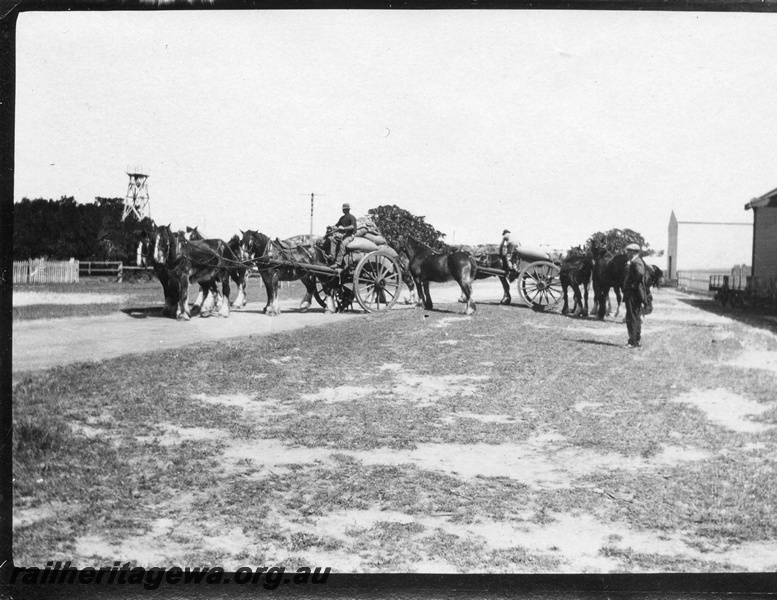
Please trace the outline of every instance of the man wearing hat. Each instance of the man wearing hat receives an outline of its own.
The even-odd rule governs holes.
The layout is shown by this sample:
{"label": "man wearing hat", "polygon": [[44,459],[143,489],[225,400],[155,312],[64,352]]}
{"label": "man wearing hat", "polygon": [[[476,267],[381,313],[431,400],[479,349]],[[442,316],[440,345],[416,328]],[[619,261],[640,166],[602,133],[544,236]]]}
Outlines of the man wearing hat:
{"label": "man wearing hat", "polygon": [[646,266],[640,255],[641,247],[633,242],[626,247],[626,253],[629,259],[626,265],[626,273],[624,281],[624,292],[623,296],[626,309],[626,322],[629,337],[627,347],[632,348],[641,347],[641,326],[642,310],[647,304],[645,281]]}
{"label": "man wearing hat", "polygon": [[333,233],[332,239],[334,246],[331,250],[334,257],[334,263],[336,268],[342,268],[346,245],[354,239],[354,234],[357,228],[357,220],[350,212],[350,204],[345,202],[342,206],[343,214],[332,229]]}
{"label": "man wearing hat", "polygon": [[509,230],[505,229],[503,232],[503,236],[498,251],[502,264],[503,270],[513,271],[515,268],[515,248],[521,245],[513,236]]}

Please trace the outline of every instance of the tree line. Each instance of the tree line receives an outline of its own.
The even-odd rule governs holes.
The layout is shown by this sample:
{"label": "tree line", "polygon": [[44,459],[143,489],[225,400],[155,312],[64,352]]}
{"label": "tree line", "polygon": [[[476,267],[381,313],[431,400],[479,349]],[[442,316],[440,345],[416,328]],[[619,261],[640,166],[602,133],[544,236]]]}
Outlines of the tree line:
{"label": "tree line", "polygon": [[153,221],[147,218],[139,222],[134,215],[129,215],[125,221],[121,220],[124,203],[122,198],[96,198],[93,204],[78,204],[74,198],[62,196],[59,200],[24,198],[14,205],[13,257],[18,261],[33,258],[46,258],[58,260],[71,259],[101,261],[120,261],[126,264],[135,263],[138,240],[142,231],[151,231],[154,227]]}
{"label": "tree line", "polygon": [[[13,251],[15,259],[44,258],[60,260],[75,258],[79,260],[118,261],[128,264],[135,263],[138,241],[142,232],[151,232],[156,225],[148,217],[139,222],[132,213],[122,222],[124,199],[96,197],[94,204],[78,204],[73,197],[63,197],[58,200],[33,199],[24,198],[14,205],[14,222]],[[401,234],[410,235],[439,251],[449,251],[456,249],[445,242],[445,234],[426,221],[424,216],[418,216],[395,205],[383,205],[367,210],[388,242],[395,242]],[[630,229],[612,229],[605,232],[596,232],[584,243],[587,247],[595,239],[603,241],[612,253],[622,253],[628,244],[636,242],[643,248],[644,254],[652,254],[653,250],[639,233]]]}

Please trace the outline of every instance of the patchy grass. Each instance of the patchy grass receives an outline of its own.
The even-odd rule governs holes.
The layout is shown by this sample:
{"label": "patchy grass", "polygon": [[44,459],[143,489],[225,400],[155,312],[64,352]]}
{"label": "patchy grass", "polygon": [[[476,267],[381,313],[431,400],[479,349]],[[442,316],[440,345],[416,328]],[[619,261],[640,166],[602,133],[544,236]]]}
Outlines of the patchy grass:
{"label": "patchy grass", "polygon": [[[231,340],[117,360],[68,366],[25,376],[14,386],[14,437],[15,505],[20,520],[15,529],[15,561],[31,565],[61,558],[84,561],[87,541],[142,563],[137,547],[154,547],[168,564],[217,564],[239,566],[253,560],[281,564],[330,564],[337,570],[373,571],[550,572],[606,569],[613,571],[717,571],[750,568],[735,552],[746,544],[769,544],[777,533],[774,461],[776,442],[773,372],[726,365],[749,344],[774,352],[777,345],[770,335],[730,322],[708,326],[661,320],[661,295],[657,296],[656,315],[645,323],[643,350],[625,351],[625,325],[539,313],[523,308],[481,303],[474,318],[462,317],[457,305],[440,305],[441,311],[391,311],[291,333]],[[752,419],[767,427],[745,433],[711,420],[699,406],[673,401],[684,393],[727,389],[750,402],[771,407]],[[577,551],[562,538],[540,542],[540,532],[552,529],[567,514],[597,522],[589,548]],[[636,531],[646,539],[672,538],[682,552],[659,551],[632,541]],[[160,518],[172,523],[170,533],[161,533]],[[494,542],[498,531],[506,531],[506,541]]]}

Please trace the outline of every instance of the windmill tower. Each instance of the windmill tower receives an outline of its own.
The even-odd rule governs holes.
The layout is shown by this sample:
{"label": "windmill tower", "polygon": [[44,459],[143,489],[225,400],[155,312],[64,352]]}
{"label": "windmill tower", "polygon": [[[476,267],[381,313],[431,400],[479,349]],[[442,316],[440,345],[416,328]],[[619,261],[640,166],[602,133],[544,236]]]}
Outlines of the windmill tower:
{"label": "windmill tower", "polygon": [[146,217],[150,217],[150,200],[148,191],[147,180],[149,175],[142,172],[142,169],[136,168],[127,168],[127,174],[129,177],[129,183],[126,196],[125,197],[122,221],[126,219],[128,215],[134,214],[139,222]]}

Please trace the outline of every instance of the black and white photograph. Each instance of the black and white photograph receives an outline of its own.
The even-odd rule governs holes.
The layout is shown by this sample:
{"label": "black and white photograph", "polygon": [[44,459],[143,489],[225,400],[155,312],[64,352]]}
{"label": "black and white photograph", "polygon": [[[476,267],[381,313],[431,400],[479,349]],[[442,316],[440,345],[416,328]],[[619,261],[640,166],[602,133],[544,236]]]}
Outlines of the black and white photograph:
{"label": "black and white photograph", "polygon": [[167,571],[167,583],[207,578],[278,585],[325,583],[329,574],[558,574],[763,573],[777,570],[777,16],[745,11],[515,10],[165,10],[21,11],[15,26],[13,161],[12,427],[14,578],[65,580],[73,568],[113,583]]}

